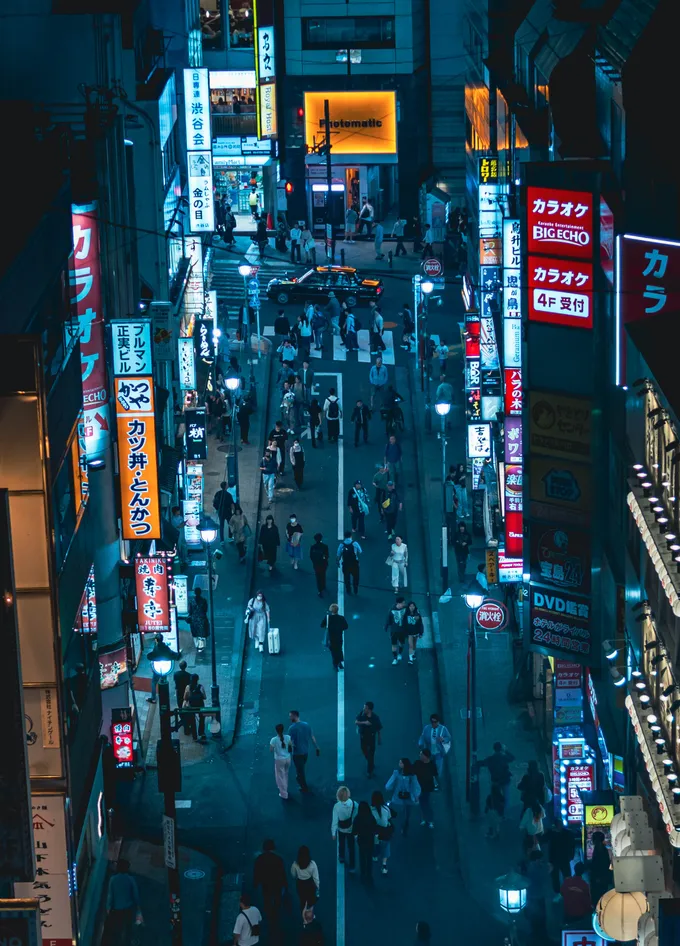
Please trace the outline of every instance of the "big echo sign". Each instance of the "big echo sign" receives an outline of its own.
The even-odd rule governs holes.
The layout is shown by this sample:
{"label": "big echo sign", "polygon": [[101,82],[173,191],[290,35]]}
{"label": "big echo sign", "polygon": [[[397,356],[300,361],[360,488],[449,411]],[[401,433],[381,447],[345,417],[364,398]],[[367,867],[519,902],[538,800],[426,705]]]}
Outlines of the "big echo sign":
{"label": "big echo sign", "polygon": [[508,620],[508,612],[506,607],[501,603],[487,598],[477,610],[476,619],[479,627],[485,631],[499,631],[505,628]]}

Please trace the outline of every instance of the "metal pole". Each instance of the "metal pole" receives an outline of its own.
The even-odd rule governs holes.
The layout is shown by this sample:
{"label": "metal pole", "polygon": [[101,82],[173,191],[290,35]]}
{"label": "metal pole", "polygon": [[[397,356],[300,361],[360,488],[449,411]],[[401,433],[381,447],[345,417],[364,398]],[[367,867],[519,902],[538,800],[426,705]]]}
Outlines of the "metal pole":
{"label": "metal pole", "polygon": [[446,449],[447,443],[445,430],[446,424],[446,415],[441,415],[441,428],[442,462],[442,496],[443,508],[442,543],[442,576],[443,592],[445,593],[448,587],[448,526],[446,494]]}
{"label": "metal pole", "polygon": [[432,431],[431,381],[431,365],[429,357],[429,347],[428,343],[429,337],[428,315],[429,309],[429,294],[424,294],[423,309],[423,369],[425,373],[426,380],[425,395],[425,405],[426,409],[425,418],[425,426],[427,433]]}
{"label": "metal pole", "polygon": [[[167,865],[170,900],[171,939],[173,946],[182,946],[183,941],[180,896],[180,878],[177,863],[179,855],[176,843],[176,810],[174,789],[167,787],[167,774],[164,792],[164,812],[166,820],[164,824],[164,833],[169,830],[171,834],[170,846],[166,844],[166,865],[167,861],[168,846],[174,857],[174,866]],[[160,730],[165,760],[172,759],[172,739],[170,706],[169,683],[166,677],[159,679],[158,687],[160,718]]]}
{"label": "metal pole", "polygon": [[261,346],[260,323],[260,314],[259,293],[258,296],[258,303],[255,308],[256,314],[257,345],[257,358],[259,362],[261,355]]}
{"label": "metal pole", "polygon": [[327,189],[326,193],[325,218],[326,226],[325,241],[329,240],[328,229],[330,225],[330,236],[331,244],[329,248],[326,244],[326,257],[331,260],[334,260],[334,249],[333,228],[331,199],[332,195],[332,175],[331,152],[331,132],[329,106],[329,100],[325,98],[324,103],[325,156],[326,158],[326,171]]}
{"label": "metal pole", "polygon": [[471,630],[472,612],[470,608],[468,611],[468,645],[466,657],[466,707],[467,711],[466,716],[466,776],[465,780],[466,790],[466,801],[470,802],[470,784],[471,762],[471,695]]}
{"label": "metal pole", "polygon": [[236,436],[236,422],[237,392],[233,390],[232,395],[232,453],[234,460],[234,484],[235,500],[238,505],[240,501],[239,466],[238,455],[239,449]]}
{"label": "metal pole", "polygon": [[477,740],[477,703],[476,656],[476,609],[471,609],[470,646],[470,683],[471,705],[471,749],[470,772],[470,811],[473,816],[478,816],[480,811],[480,793],[479,776],[477,760],[478,751]]}
{"label": "metal pole", "polygon": [[216,650],[216,644],[213,591],[213,576],[212,555],[210,545],[206,543],[207,547],[209,585],[209,598],[211,629],[211,672],[212,676],[211,683],[211,706],[218,709],[217,718],[219,721],[221,716],[220,709],[220,691],[217,679]]}

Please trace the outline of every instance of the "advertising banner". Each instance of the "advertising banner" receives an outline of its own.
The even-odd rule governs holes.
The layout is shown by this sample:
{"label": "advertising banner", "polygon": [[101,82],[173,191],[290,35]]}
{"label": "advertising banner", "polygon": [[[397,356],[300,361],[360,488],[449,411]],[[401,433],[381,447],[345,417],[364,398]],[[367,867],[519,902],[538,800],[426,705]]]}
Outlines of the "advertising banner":
{"label": "advertising banner", "polygon": [[512,557],[504,550],[499,549],[498,558],[499,582],[506,583],[521,582],[523,573],[523,559],[520,557]]}
{"label": "advertising banner", "polygon": [[131,768],[134,762],[133,731],[132,713],[129,707],[116,708],[111,709],[111,717],[110,736],[117,768]]}
{"label": "advertising banner", "polygon": [[551,650],[570,654],[574,657],[586,657],[590,654],[591,646],[590,617],[590,600],[580,599],[563,592],[553,592],[530,585],[530,617],[531,639],[533,645]]}
{"label": "advertising banner", "polygon": [[103,690],[116,687],[119,683],[123,682],[123,678],[127,672],[127,646],[123,644],[106,651],[106,653],[99,652],[100,680],[100,688]]}
{"label": "advertising banner", "polygon": [[614,217],[612,211],[604,199],[600,197],[600,264],[603,272],[609,283],[613,286],[614,282],[615,239],[614,232]]}
{"label": "advertising banner", "polygon": [[206,411],[204,407],[200,409],[190,410],[185,411],[186,445],[186,455],[189,460],[203,460],[207,458],[208,451],[206,421]]}
{"label": "advertising banner", "polygon": [[470,424],[467,429],[468,433],[468,450],[467,457],[472,458],[478,457],[483,458],[491,457],[491,428],[489,424]]}
{"label": "advertising banner", "polygon": [[521,417],[515,416],[510,416],[505,419],[504,457],[506,464],[521,464],[523,455],[522,440],[522,421]]}
{"label": "advertising banner", "polygon": [[215,228],[211,142],[210,93],[208,68],[193,68],[183,70],[184,88],[185,122],[187,146],[188,188],[191,232],[212,232]]}
{"label": "advertising banner", "polygon": [[534,253],[582,259],[593,259],[593,195],[588,192],[529,186],[527,190],[527,228],[529,253]]}
{"label": "advertising banner", "polygon": [[182,501],[182,509],[185,526],[185,540],[188,548],[202,548],[202,541],[200,533],[200,524],[202,512],[202,505],[196,500],[191,499]]}
{"label": "advertising banner", "polygon": [[580,724],[583,719],[583,668],[581,664],[556,659],[554,673],[554,719],[556,725]]}
{"label": "advertising banner", "polygon": [[589,763],[565,765],[567,812],[567,824],[582,826],[584,814],[584,807],[581,798],[581,792],[592,792],[595,786],[594,765]]}
{"label": "advertising banner", "polygon": [[574,529],[563,527],[547,528],[539,523],[531,523],[531,581],[585,595],[591,592],[591,542],[589,534]]}
{"label": "advertising banner", "polygon": [[352,92],[304,92],[305,126],[305,143],[311,149],[324,135],[324,100],[328,99],[331,130],[333,155],[346,154],[397,154],[396,92],[392,91],[356,91]]}
{"label": "advertising banner", "polygon": [[522,372],[521,368],[506,368],[504,369],[505,387],[504,398],[505,412],[506,416],[521,416],[523,403]]}
{"label": "advertising banner", "polygon": [[83,395],[85,447],[88,461],[101,456],[110,443],[110,415],[106,365],[105,334],[97,203],[86,205],[72,205],[73,252],[69,260],[70,301],[75,314],[80,342]]}
{"label": "advertising banner", "polygon": [[183,337],[178,339],[179,386],[181,391],[191,391],[196,390],[195,343],[193,338],[187,338]]}
{"label": "advertising banner", "polygon": [[121,319],[111,321],[114,376],[119,377],[151,375],[153,370],[152,359],[151,326],[150,320]]}
{"label": "advertising banner", "polygon": [[117,428],[118,432],[119,468],[123,538],[160,539],[161,535],[153,381],[151,377],[115,378]]}
{"label": "advertising banner", "polygon": [[592,466],[538,456],[532,456],[530,460],[530,480],[531,518],[551,518],[557,522],[568,524],[585,526],[589,523],[593,499]]}
{"label": "advertising banner", "polygon": [[143,557],[138,555],[135,561],[135,579],[137,606],[137,630],[142,633],[162,633],[170,630],[169,603],[169,582],[171,578],[171,566],[164,556]]}
{"label": "advertising banner", "polygon": [[622,325],[652,317],[657,314],[680,311],[680,242],[626,234],[617,239],[617,259],[616,263],[618,322]]}
{"label": "advertising banner", "polygon": [[529,317],[531,321],[582,328],[593,328],[593,268],[592,263],[568,261],[555,258],[530,256],[528,262],[529,308]]}
{"label": "advertising banner", "polygon": [[531,451],[545,455],[577,460],[587,460],[591,457],[592,415],[592,402],[588,399],[576,398],[555,392],[531,391],[529,397],[529,447]]}
{"label": "advertising banner", "polygon": [[188,575],[179,575],[175,574],[173,579],[174,597],[174,602],[176,607],[177,613],[179,617],[186,617],[189,613],[189,602],[188,579]]}

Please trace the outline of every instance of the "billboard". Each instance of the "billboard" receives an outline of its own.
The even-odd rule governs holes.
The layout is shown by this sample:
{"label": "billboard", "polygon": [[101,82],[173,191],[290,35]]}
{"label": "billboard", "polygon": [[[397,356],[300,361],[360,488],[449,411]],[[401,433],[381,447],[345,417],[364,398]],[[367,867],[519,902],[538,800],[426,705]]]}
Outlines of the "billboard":
{"label": "billboard", "polygon": [[551,188],[530,186],[527,190],[527,228],[529,253],[534,253],[582,259],[593,259],[593,195],[588,192],[563,190]]}
{"label": "billboard", "polygon": [[531,643],[536,647],[569,654],[573,657],[587,657],[591,650],[590,613],[590,600],[578,598],[564,592],[550,591],[530,584],[530,623]]}
{"label": "billboard", "polygon": [[467,429],[468,435],[468,451],[467,456],[470,458],[486,458],[491,456],[491,429],[490,424],[469,424]]}
{"label": "billboard", "polygon": [[210,232],[215,230],[214,196],[211,145],[210,90],[208,68],[193,68],[183,70],[184,84],[184,97],[190,221],[190,231],[195,233]]}
{"label": "billboard", "polygon": [[660,313],[678,312],[680,308],[680,242],[626,234],[617,239],[617,301],[620,325],[648,318]]}
{"label": "billboard", "polygon": [[529,416],[528,421],[529,447],[532,452],[575,460],[588,460],[591,455],[592,423],[592,404],[590,400],[563,395],[557,392],[531,391],[529,395]]}
{"label": "billboard", "polygon": [[122,319],[120,320],[111,320],[113,359],[114,376],[119,377],[152,375],[152,359],[151,326],[150,320]]}
{"label": "billboard", "polygon": [[561,526],[553,527],[532,522],[531,529],[531,581],[580,594],[588,595],[591,590],[591,543],[589,534],[575,529]]}
{"label": "billboard", "polygon": [[152,377],[115,378],[116,413],[118,436],[120,488],[121,496],[121,515],[124,539],[161,539],[153,381]]}
{"label": "billboard", "polygon": [[528,260],[529,312],[529,320],[559,325],[566,325],[582,328],[593,328],[593,267],[591,263],[564,260],[546,257],[530,256]]}
{"label": "billboard", "polygon": [[169,581],[171,580],[171,566],[163,555],[148,557],[137,556],[135,560],[135,581],[137,605],[137,630],[142,633],[161,633],[169,631],[170,627]]}
{"label": "billboard", "polygon": [[184,391],[196,389],[195,343],[193,337],[180,337],[178,341],[179,383],[180,390]]}
{"label": "billboard", "polygon": [[332,150],[333,155],[344,154],[397,154],[396,92],[392,91],[304,92],[305,123],[305,144],[310,148],[324,136],[324,100],[329,100]]}
{"label": "billboard", "polygon": [[504,404],[506,417],[514,415],[521,416],[522,412],[523,399],[522,376],[522,368],[506,368],[504,369],[505,391],[505,400]]}
{"label": "billboard", "polygon": [[205,408],[185,410],[185,427],[186,451],[187,459],[192,460],[203,460],[207,458],[208,452],[206,421],[206,412]]}

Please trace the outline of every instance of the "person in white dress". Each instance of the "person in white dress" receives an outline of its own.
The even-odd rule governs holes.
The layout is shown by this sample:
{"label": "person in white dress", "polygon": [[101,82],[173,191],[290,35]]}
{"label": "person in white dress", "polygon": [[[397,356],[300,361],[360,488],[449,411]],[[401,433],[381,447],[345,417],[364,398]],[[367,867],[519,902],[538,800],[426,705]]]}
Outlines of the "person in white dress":
{"label": "person in white dress", "polygon": [[264,643],[268,630],[270,619],[270,608],[262,591],[258,591],[248,602],[245,615],[245,622],[248,627],[248,633],[251,640],[254,641],[257,648],[262,653],[264,649]]}
{"label": "person in white dress", "polygon": [[291,738],[288,734],[284,734],[284,728],[283,724],[277,724],[275,728],[277,735],[270,740],[270,750],[274,756],[275,781],[279,792],[279,797],[283,799],[288,799],[288,783],[289,773],[292,756],[292,742]]}
{"label": "person in white dress", "polygon": [[407,565],[408,567],[408,548],[401,536],[397,535],[391,549],[387,562],[391,567],[391,583],[395,593],[398,593],[400,586],[405,588],[408,583]]}

